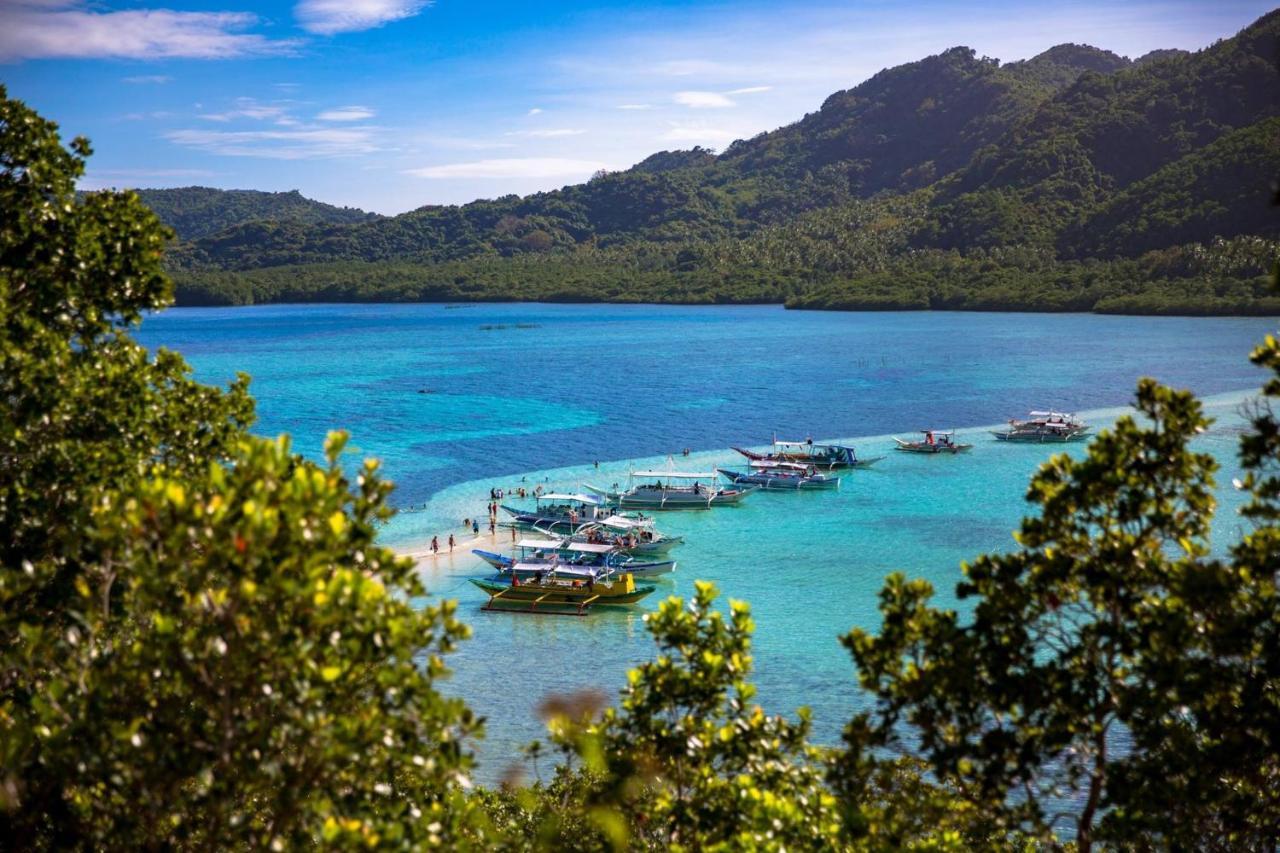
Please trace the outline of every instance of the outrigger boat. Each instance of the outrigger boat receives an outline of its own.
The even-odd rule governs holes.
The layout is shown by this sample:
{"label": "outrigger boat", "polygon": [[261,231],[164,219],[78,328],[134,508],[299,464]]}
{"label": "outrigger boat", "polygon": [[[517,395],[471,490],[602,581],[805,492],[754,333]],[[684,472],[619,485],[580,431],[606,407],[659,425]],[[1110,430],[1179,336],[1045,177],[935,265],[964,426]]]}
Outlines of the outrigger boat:
{"label": "outrigger boat", "polygon": [[651,585],[637,585],[629,572],[606,579],[571,577],[557,572],[544,574],[525,581],[513,575],[509,583],[499,581],[473,578],[471,582],[489,595],[489,601],[480,609],[492,611],[539,614],[584,616],[590,607],[597,605],[629,605],[637,602],[653,592],[655,587]]}
{"label": "outrigger boat", "polygon": [[839,488],[841,477],[819,473],[811,466],[798,463],[782,462],[752,461],[750,465],[752,470],[746,473],[725,469],[717,469],[718,473],[730,480],[733,484],[759,486],[766,490],[826,490]]}
{"label": "outrigger boat", "polygon": [[954,431],[930,430],[920,430],[925,438],[915,441],[908,441],[895,437],[898,450],[908,452],[932,454],[945,453],[956,454],[970,450],[973,445],[954,442]]}
{"label": "outrigger boat", "polygon": [[991,431],[996,439],[1005,441],[1038,443],[1051,442],[1065,442],[1085,440],[1090,427],[1073,414],[1050,411],[1031,411],[1027,420],[1009,419],[1007,429]]}
{"label": "outrigger boat", "polygon": [[528,575],[549,571],[582,571],[594,577],[604,572],[627,572],[640,576],[652,576],[673,572],[677,564],[674,560],[643,561],[621,553],[610,544],[575,542],[568,539],[524,539],[515,544],[520,556],[512,557],[480,549],[471,552],[501,572]]}
{"label": "outrigger boat", "polygon": [[584,523],[603,520],[611,515],[612,511],[595,496],[584,494],[550,493],[534,496],[535,504],[534,509],[523,509],[502,504],[501,509],[513,518],[511,525],[525,529],[534,528],[565,533],[575,531]]}
{"label": "outrigger boat", "polygon": [[811,438],[807,438],[803,441],[791,441],[779,440],[775,438],[772,443],[773,449],[770,453],[761,453],[738,447],[732,448],[750,461],[773,461],[797,463],[812,466],[821,470],[830,470],[848,468],[854,469],[868,467],[883,458],[882,456],[860,459],[852,446],[833,444],[815,444]]}
{"label": "outrigger boat", "polygon": [[[654,478],[653,482],[644,482],[630,486],[625,492],[607,490],[584,484],[584,488],[602,497],[611,506],[660,510],[693,509],[708,509],[714,506],[735,505],[757,488],[753,487],[724,488],[717,485],[717,473],[711,472],[651,471],[634,471],[629,476],[632,483],[638,478]],[[681,485],[689,481],[692,485]]]}
{"label": "outrigger boat", "polygon": [[574,542],[611,544],[618,552],[632,556],[657,556],[666,554],[683,543],[683,537],[667,535],[657,531],[651,518],[645,518],[642,514],[637,518],[620,515],[613,515],[599,522],[582,525],[570,537],[570,541]]}

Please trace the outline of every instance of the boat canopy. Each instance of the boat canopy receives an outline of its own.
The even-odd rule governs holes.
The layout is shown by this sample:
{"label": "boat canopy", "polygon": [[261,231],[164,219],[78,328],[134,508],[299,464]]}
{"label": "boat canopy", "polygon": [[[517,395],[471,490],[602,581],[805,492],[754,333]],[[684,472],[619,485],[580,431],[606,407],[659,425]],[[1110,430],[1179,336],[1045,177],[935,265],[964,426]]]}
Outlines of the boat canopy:
{"label": "boat canopy", "polygon": [[638,477],[650,477],[672,479],[714,479],[717,475],[713,472],[706,473],[652,470],[644,471],[633,471],[631,476]]}
{"label": "boat canopy", "polygon": [[1028,416],[1032,417],[1059,418],[1073,418],[1075,414],[1053,411],[1031,411]]}
{"label": "boat canopy", "polygon": [[569,551],[599,554],[609,553],[614,550],[613,546],[602,543],[582,543],[572,542],[567,546]]}
{"label": "boat canopy", "polygon": [[572,501],[597,505],[598,501],[596,497],[590,495],[580,494],[558,493],[547,493],[540,496],[534,496],[537,501],[552,501],[559,500]]}
{"label": "boat canopy", "polygon": [[953,430],[926,429],[919,431],[924,434],[941,435],[951,436],[955,434]]}
{"label": "boat canopy", "polygon": [[563,540],[553,539],[521,539],[516,544],[517,548],[530,549],[541,549],[554,550],[563,547]]}
{"label": "boat canopy", "polygon": [[594,523],[598,526],[604,526],[619,529],[630,529],[646,527],[652,527],[654,522],[651,518],[639,519],[635,519],[615,514]]}
{"label": "boat canopy", "polygon": [[816,443],[810,440],[802,441],[796,441],[776,440],[772,443],[776,446],[785,447],[834,448],[843,448],[843,445],[834,444]]}

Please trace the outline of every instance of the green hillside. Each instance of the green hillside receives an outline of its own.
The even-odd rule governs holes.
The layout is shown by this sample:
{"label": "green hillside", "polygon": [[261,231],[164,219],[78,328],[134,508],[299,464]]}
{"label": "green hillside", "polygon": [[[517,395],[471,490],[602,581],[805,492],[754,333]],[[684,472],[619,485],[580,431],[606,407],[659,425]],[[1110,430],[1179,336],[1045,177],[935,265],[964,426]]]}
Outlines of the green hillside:
{"label": "green hillside", "polygon": [[327,224],[348,224],[371,220],[377,216],[354,208],[338,207],[306,198],[296,191],[274,193],[249,190],[223,190],[193,186],[167,189],[142,189],[137,191],[144,202],[184,241],[196,240],[242,224],[260,221],[285,221],[311,226]]}
{"label": "green hillside", "polygon": [[[281,217],[243,221],[181,244],[171,256],[185,304],[293,299],[616,299],[786,302],[794,307],[919,307],[1250,312],[1265,310],[1255,286],[1275,254],[1276,229],[1265,221],[1265,184],[1277,170],[1276,117],[1280,115],[1280,14],[1272,12],[1239,34],[1196,53],[1157,51],[1134,61],[1085,45],[1059,45],[1031,59],[1004,65],[962,47],[881,72],[786,127],[732,144],[718,156],[703,149],[658,152],[632,168],[555,191],[451,206],[428,206],[396,217],[336,224]],[[1175,260],[1225,253],[1237,260],[1210,268]]]}

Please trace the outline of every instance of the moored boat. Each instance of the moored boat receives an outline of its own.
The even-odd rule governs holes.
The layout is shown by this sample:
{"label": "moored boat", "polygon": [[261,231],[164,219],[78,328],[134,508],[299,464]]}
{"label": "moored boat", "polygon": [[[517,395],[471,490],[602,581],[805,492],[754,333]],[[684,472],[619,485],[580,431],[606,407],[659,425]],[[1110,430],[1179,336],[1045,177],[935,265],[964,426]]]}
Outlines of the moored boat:
{"label": "moored boat", "polygon": [[956,454],[969,451],[973,445],[955,442],[954,431],[932,430],[921,430],[922,439],[915,441],[908,441],[895,437],[898,450],[907,452],[931,454],[947,453]]}
{"label": "moored boat", "polygon": [[732,448],[750,461],[769,461],[790,462],[813,466],[819,470],[852,469],[869,467],[884,457],[859,458],[854,447],[845,445],[816,443],[810,438],[800,441],[779,440],[775,438],[770,453],[761,453],[738,447]]}
{"label": "moored boat", "polygon": [[637,478],[644,481],[630,486],[626,491],[607,490],[584,484],[584,488],[602,497],[611,506],[659,510],[694,509],[707,509],[717,506],[737,504],[754,490],[755,486],[725,487],[717,486],[717,474],[713,472],[684,472],[669,470],[665,471],[635,471],[629,476],[633,484]]}
{"label": "moored boat", "polygon": [[733,483],[741,485],[755,485],[767,490],[826,490],[839,488],[841,477],[819,473],[813,467],[797,463],[756,461],[751,463],[752,471],[742,472],[727,469],[716,469],[719,473]]}
{"label": "moored boat", "polygon": [[1090,427],[1074,414],[1051,411],[1031,411],[1025,420],[1009,419],[1007,429],[993,430],[992,434],[998,440],[1016,442],[1036,443],[1077,441],[1086,439]]}
{"label": "moored boat", "polygon": [[534,528],[565,533],[574,531],[584,523],[602,520],[612,515],[612,511],[593,495],[560,493],[550,493],[534,496],[535,505],[533,509],[514,507],[505,504],[499,505],[512,519],[509,525],[524,529]]}
{"label": "moored boat", "polygon": [[621,552],[611,544],[601,543],[577,542],[567,539],[523,539],[516,543],[516,557],[474,548],[472,553],[501,572],[528,575],[549,571],[578,573],[582,576],[598,577],[611,572],[628,572],[641,577],[657,576],[675,571],[677,563],[673,560],[639,559]]}
{"label": "moored boat", "polygon": [[489,599],[482,609],[496,611],[574,615],[583,616],[590,607],[597,605],[628,605],[636,603],[653,592],[655,587],[651,585],[637,585],[630,573],[624,573],[602,580],[566,576],[550,573],[526,581],[514,576],[507,582],[472,578],[471,582],[489,595]]}

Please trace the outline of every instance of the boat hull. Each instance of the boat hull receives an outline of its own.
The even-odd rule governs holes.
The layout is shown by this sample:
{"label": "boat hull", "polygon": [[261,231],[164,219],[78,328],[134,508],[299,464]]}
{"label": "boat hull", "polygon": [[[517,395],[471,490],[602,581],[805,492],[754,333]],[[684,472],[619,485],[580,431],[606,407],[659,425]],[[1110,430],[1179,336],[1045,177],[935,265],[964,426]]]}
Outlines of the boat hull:
{"label": "boat hull", "polygon": [[998,440],[1013,443],[1063,443],[1083,441],[1090,437],[1083,431],[1066,433],[1062,432],[1032,432],[1010,430],[1006,431],[992,431],[992,435]]}
{"label": "boat hull", "polygon": [[530,583],[517,586],[495,581],[471,578],[471,582],[491,596],[489,605],[497,602],[532,605],[566,605],[579,607],[603,604],[614,605],[634,604],[653,592],[655,587],[648,585],[628,585],[619,580],[611,583],[598,582],[590,586],[584,585],[576,586],[566,583],[544,584]]}
{"label": "boat hull", "polygon": [[[521,561],[522,568],[516,572],[520,577],[532,577],[540,571],[551,571],[557,566],[571,566],[577,569],[587,569],[598,568],[602,571],[609,570],[629,573],[638,577],[647,577],[671,573],[675,571],[678,562],[671,560],[660,560],[658,561],[633,561],[608,567],[590,563],[570,563],[566,561],[555,563],[548,561]],[[509,573],[516,562],[512,557],[475,548],[472,553],[497,570]]]}
{"label": "boat hull", "polygon": [[943,445],[939,444],[927,444],[923,442],[905,442],[899,439],[895,439],[898,443],[898,451],[931,455],[944,454],[954,455],[967,452],[972,449],[972,445],[966,444]]}
{"label": "boat hull", "polygon": [[764,474],[746,474],[722,469],[721,473],[737,485],[754,485],[766,490],[778,491],[829,490],[840,488],[840,477],[828,477],[820,475],[816,477],[781,477]]}

